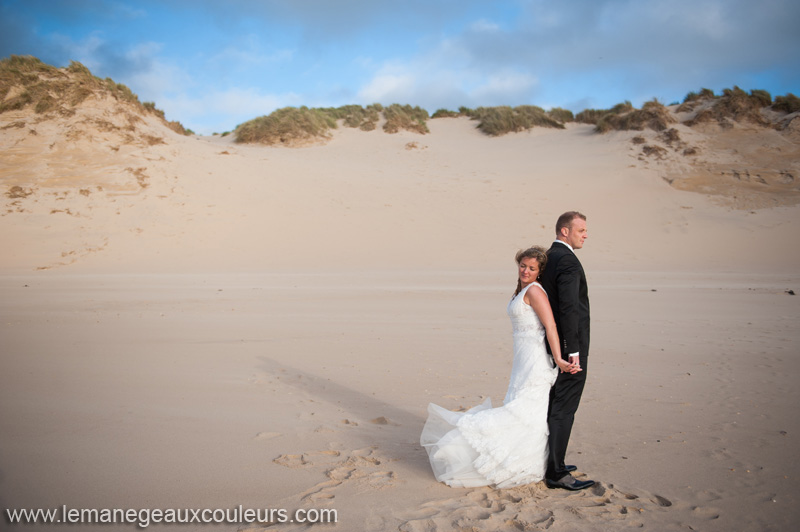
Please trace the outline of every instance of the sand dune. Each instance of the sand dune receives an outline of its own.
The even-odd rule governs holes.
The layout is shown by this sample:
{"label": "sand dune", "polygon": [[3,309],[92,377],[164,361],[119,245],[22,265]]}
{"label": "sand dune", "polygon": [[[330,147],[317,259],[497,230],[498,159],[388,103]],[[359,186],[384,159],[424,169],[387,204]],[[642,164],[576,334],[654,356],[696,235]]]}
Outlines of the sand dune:
{"label": "sand dune", "polygon": [[[642,154],[642,148],[660,143],[656,132],[616,132],[598,136],[589,125],[569,125],[566,130],[540,130],[488,139],[466,118],[431,120],[429,135],[338,130],[327,144],[293,149],[234,144],[224,138],[188,138],[171,132],[152,119],[143,119],[133,140],[126,143],[124,130],[105,132],[96,127],[97,119],[73,117],[64,131],[49,122],[37,123],[22,111],[2,115],[13,124],[26,124],[6,129],[0,175],[4,188],[1,240],[10,252],[2,262],[6,271],[30,271],[70,266],[71,271],[200,271],[317,268],[307,262],[323,256],[327,268],[373,267],[389,263],[401,268],[492,268],[506,264],[507,249],[551,239],[553,219],[562,211],[578,207],[592,216],[592,236],[605,244],[588,250],[603,268],[719,269],[739,271],[760,266],[760,252],[778,253],[769,269],[791,270],[800,252],[794,247],[774,243],[769,236],[796,228],[798,144],[769,129],[745,129],[702,134],[679,125],[680,138],[703,154],[693,158],[672,151],[660,158]],[[114,101],[91,110],[110,123],[114,116]],[[747,153],[741,145],[757,145]],[[637,250],[622,244],[635,241]],[[454,265],[453,255],[464,257]]]}
{"label": "sand dune", "polygon": [[[172,132],[154,117],[134,115],[112,99],[89,100],[74,115],[47,120],[27,109],[0,113],[0,246],[0,505],[4,508],[72,507],[77,508],[336,508],[341,530],[787,530],[800,517],[793,482],[796,476],[798,337],[798,269],[798,140],[791,128],[674,124],[675,133],[633,131],[598,134],[587,124],[487,138],[466,117],[430,120],[430,135],[337,129],[328,141],[296,149],[236,144],[228,137],[186,137]],[[510,368],[511,339],[504,309],[515,282],[514,252],[522,246],[550,243],[557,215],[576,208],[589,216],[589,240],[580,255],[589,275],[593,315],[591,375],[569,452],[582,474],[599,482],[594,488],[574,495],[536,485],[508,490],[453,490],[435,482],[418,441],[428,401],[455,409],[503,397]],[[228,524],[202,526],[202,530],[304,530],[316,527],[289,523],[274,527]]]}

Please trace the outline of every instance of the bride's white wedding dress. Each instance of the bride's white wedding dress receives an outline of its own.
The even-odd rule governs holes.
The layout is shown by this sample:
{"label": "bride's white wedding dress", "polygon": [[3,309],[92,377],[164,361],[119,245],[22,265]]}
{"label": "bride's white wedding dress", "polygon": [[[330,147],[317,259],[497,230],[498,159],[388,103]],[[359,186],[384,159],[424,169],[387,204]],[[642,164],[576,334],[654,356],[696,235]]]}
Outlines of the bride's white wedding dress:
{"label": "bride's white wedding dress", "polygon": [[518,486],[542,480],[546,470],[548,433],[547,416],[550,389],[555,381],[558,371],[545,347],[545,330],[533,309],[523,301],[528,289],[544,290],[537,282],[526,287],[509,302],[508,311],[512,325],[514,344],[514,356],[509,386],[503,406],[493,409],[489,399],[465,412],[452,412],[432,403],[428,407],[429,416],[421,434],[420,443],[427,451],[436,479],[453,487],[472,487],[494,485],[499,488]]}

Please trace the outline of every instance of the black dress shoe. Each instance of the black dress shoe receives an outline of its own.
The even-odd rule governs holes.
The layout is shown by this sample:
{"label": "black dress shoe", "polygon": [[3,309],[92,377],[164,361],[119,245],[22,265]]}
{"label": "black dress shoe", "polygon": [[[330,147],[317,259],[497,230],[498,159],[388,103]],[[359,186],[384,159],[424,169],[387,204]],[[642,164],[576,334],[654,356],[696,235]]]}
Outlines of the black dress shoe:
{"label": "black dress shoe", "polygon": [[570,473],[558,480],[554,480],[546,479],[546,483],[549,488],[560,488],[575,491],[581,490],[590,487],[596,483],[592,480],[583,481],[575,479]]}
{"label": "black dress shoe", "polygon": [[570,473],[577,470],[577,466],[573,465],[565,465],[564,470],[569,473]]}

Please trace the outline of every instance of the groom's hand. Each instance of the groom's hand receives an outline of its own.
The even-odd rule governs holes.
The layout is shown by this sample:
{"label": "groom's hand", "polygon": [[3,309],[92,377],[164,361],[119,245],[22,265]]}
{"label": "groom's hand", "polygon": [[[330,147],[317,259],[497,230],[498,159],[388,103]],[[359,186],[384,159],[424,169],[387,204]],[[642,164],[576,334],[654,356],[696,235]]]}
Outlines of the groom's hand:
{"label": "groom's hand", "polygon": [[577,357],[569,357],[568,360],[558,359],[556,361],[559,368],[562,373],[575,374],[582,371]]}

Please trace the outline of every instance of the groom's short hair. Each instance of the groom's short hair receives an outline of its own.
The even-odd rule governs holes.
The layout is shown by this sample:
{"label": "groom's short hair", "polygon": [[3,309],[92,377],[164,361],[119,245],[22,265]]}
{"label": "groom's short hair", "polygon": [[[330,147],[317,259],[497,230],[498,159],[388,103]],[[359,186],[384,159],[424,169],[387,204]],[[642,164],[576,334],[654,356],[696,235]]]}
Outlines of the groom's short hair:
{"label": "groom's short hair", "polygon": [[578,211],[568,211],[563,214],[559,217],[557,221],[555,230],[557,236],[560,235],[560,230],[565,227],[570,228],[572,223],[575,218],[579,218],[586,221],[586,216]]}

